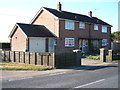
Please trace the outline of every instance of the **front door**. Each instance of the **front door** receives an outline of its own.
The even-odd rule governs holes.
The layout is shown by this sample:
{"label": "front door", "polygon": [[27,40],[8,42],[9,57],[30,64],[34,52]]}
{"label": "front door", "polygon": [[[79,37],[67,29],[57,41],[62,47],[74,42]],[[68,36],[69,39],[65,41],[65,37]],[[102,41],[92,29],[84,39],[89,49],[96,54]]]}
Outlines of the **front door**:
{"label": "front door", "polygon": [[49,41],[49,52],[54,52],[55,50],[55,39],[50,38]]}
{"label": "front door", "polygon": [[80,40],[79,41],[79,47],[82,53],[86,53],[88,50],[88,40],[82,39]]}

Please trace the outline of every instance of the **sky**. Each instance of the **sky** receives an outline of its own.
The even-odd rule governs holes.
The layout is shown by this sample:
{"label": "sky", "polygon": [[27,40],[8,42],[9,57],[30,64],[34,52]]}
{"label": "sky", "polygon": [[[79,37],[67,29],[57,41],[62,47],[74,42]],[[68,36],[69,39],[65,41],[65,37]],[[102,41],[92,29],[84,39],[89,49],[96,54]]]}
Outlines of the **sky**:
{"label": "sky", "polygon": [[61,2],[62,6],[62,10],[72,12],[81,14],[86,15],[88,15],[88,11],[92,11],[94,17],[97,17],[102,20],[108,23],[113,26],[112,28],[112,32],[118,31],[118,3],[120,0],[0,0],[0,42],[9,42],[9,38],[8,37],[13,28],[16,23],[30,23],[30,22],[32,19],[40,9],[42,7],[47,7],[57,9],[57,6],[58,2]]}

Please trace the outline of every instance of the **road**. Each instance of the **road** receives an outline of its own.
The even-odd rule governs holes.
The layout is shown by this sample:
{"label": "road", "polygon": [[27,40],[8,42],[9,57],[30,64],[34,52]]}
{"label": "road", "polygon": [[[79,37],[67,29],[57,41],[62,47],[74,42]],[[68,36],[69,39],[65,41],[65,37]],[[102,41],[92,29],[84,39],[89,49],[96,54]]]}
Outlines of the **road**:
{"label": "road", "polygon": [[64,71],[53,73],[46,74],[40,75],[35,75],[23,78],[15,79],[12,80],[8,79],[3,79],[2,82],[2,88],[118,88],[118,64],[114,63],[114,64],[107,65],[93,66],[84,66],[74,69],[75,70]]}

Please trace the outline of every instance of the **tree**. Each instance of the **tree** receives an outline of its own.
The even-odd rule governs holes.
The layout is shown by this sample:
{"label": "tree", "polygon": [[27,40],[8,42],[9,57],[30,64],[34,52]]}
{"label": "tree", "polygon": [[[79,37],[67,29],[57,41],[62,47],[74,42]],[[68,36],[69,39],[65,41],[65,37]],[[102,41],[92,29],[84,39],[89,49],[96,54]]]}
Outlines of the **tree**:
{"label": "tree", "polygon": [[112,42],[120,42],[120,31],[116,31],[118,32],[113,32],[111,35]]}

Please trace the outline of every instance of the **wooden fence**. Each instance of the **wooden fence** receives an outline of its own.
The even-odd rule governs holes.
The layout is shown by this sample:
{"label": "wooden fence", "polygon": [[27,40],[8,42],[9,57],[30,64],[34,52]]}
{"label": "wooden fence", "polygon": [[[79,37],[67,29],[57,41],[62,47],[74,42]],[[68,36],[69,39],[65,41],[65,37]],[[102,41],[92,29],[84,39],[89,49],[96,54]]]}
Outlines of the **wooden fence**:
{"label": "wooden fence", "polygon": [[46,52],[45,53],[31,52],[24,52],[10,51],[1,51],[2,57],[3,57],[3,61],[8,62],[14,62],[21,63],[30,64],[39,65],[50,66],[55,67],[54,64],[55,66],[54,61],[55,63],[54,53],[50,53]]}
{"label": "wooden fence", "polygon": [[81,65],[81,52],[68,52],[70,53],[66,52],[68,53],[59,53],[55,54],[56,62],[56,66],[59,67],[66,67],[79,66]]}
{"label": "wooden fence", "polygon": [[26,52],[10,51],[1,51],[1,53],[0,53],[2,56],[3,61],[8,62],[14,62],[21,63],[30,64],[39,65],[50,66],[58,68],[61,67],[67,67],[76,66],[80,66],[81,64],[81,52],[77,52],[61,53],[55,53],[43,52],[45,53],[39,52],[41,53],[35,52]]}

